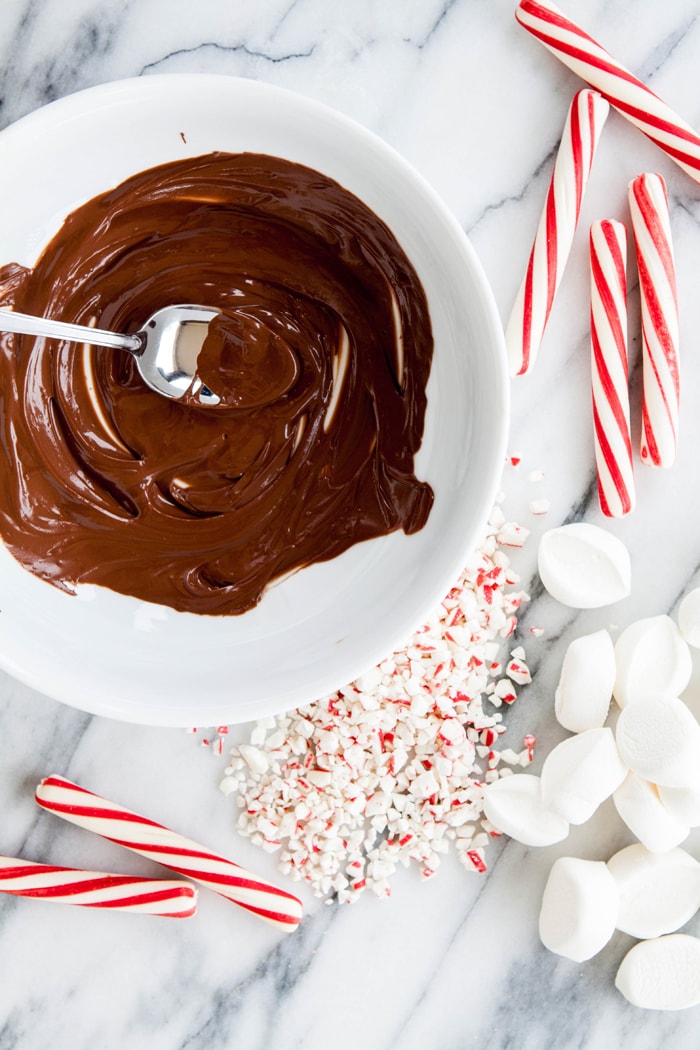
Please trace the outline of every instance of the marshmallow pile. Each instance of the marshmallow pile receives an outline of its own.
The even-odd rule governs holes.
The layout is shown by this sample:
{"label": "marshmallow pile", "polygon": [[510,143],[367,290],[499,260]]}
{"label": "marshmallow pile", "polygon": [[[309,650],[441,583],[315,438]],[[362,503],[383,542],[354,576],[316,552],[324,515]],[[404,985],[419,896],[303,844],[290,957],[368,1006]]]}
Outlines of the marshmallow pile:
{"label": "marshmallow pile", "polygon": [[[700,864],[679,846],[700,823],[700,725],[680,697],[691,679],[692,661],[689,644],[700,647],[700,588],[685,596],[678,611],[678,625],[666,614],[638,620],[621,632],[615,644],[606,629],[576,638],[566,650],[554,703],[556,719],[573,734],[548,753],[539,776],[504,774],[485,789],[484,813],[495,827],[529,846],[543,846],[565,840],[571,826],[586,822],[602,802],[611,796],[618,814],[639,841],[615,854],[607,863],[563,856],[553,864],[544,893],[539,924],[541,940],[549,950],[580,963],[603,949],[617,929],[643,940],[624,957],[615,985],[635,1005],[656,1009],[679,1009],[700,1003],[700,940],[675,933],[700,909]],[[603,597],[629,588],[629,557],[617,540],[593,525],[575,525],[546,533],[538,555],[546,588],[568,604],[604,605]],[[607,724],[613,697],[619,712],[614,729]]]}
{"label": "marshmallow pile", "polygon": [[[582,824],[610,794],[620,818],[652,854],[671,850],[686,839],[692,827],[700,826],[700,725],[680,697],[689,682],[693,666],[686,638],[670,617],[663,615],[638,620],[622,631],[615,645],[605,629],[576,639],[567,648],[555,697],[555,715],[563,727],[577,734],[556,746],[544,761],[538,794],[542,814],[554,813],[571,824]],[[692,591],[681,605],[684,623],[691,605],[700,609],[700,591]],[[498,825],[499,785],[486,805],[489,817]],[[614,729],[605,725],[612,696],[621,710]],[[699,630],[700,616],[693,619],[690,630]],[[531,837],[531,828],[522,829],[526,839]],[[514,828],[514,813],[509,813],[509,824]]]}
{"label": "marshmallow pile", "polygon": [[587,961],[606,945],[616,929],[641,939],[625,956],[616,975],[616,988],[633,1004],[646,1009],[677,1010],[700,1004],[700,938],[676,933],[700,909],[700,864],[681,847],[655,855],[639,843],[618,851],[607,863],[570,857],[560,857],[552,867],[544,892],[539,920],[539,931],[542,942],[549,950],[577,962]]}
{"label": "marshmallow pile", "polygon": [[504,649],[516,626],[516,613],[526,594],[514,588],[518,581],[503,547],[523,546],[528,530],[507,521],[498,505],[492,513],[486,536],[457,583],[433,615],[405,645],[379,665],[334,694],[289,714],[257,722],[249,742],[234,748],[221,787],[225,793],[235,793],[241,810],[237,830],[268,852],[277,852],[282,871],[309,884],[317,896],[349,903],[366,889],[383,898],[390,894],[390,880],[399,865],[416,864],[425,879],[433,875],[451,845],[469,871],[487,870],[485,849],[493,830],[483,816],[484,785],[498,778],[500,763],[523,767],[532,761],[535,737],[525,736],[522,751],[496,748],[504,728],[499,708],[511,705],[530,677],[522,647]]}

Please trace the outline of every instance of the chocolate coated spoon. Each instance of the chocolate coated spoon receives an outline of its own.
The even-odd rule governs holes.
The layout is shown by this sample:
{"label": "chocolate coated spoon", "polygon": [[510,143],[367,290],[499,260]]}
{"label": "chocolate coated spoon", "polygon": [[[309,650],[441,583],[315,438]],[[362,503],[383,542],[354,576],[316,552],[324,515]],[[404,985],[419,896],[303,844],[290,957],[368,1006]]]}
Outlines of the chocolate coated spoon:
{"label": "chocolate coated spoon", "polygon": [[161,309],[152,315],[140,331],[132,335],[125,335],[97,328],[32,316],[4,308],[0,309],[0,331],[68,340],[127,351],[135,357],[140,374],[148,386],[166,397],[178,399],[188,393],[205,405],[217,405],[221,399],[197,378],[196,368],[198,356],[207,334],[209,323],[220,311],[193,305],[176,305]]}

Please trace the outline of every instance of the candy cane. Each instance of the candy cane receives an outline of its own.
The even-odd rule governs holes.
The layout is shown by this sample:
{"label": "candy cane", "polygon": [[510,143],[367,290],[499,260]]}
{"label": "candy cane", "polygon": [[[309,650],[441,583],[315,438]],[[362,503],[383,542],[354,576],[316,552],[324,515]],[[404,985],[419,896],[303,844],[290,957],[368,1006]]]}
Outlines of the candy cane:
{"label": "candy cane", "polygon": [[23,897],[30,897],[88,907],[180,918],[190,917],[196,913],[197,891],[190,883],[102,873],[44,864],[7,857],[0,857],[0,892]]}
{"label": "candy cane", "polygon": [[635,502],[630,429],[628,378],[626,291],[626,271],[627,237],[624,225],[617,221],[603,220],[592,225],[590,233],[591,298],[591,361],[595,456],[597,465],[599,501],[602,512],[609,517],[623,516],[632,510]]}
{"label": "candy cane", "polygon": [[520,0],[516,13],[517,21],[540,41],[567,66],[598,91],[625,117],[651,139],[697,182],[700,182],[700,136],[664,102],[583,30],[564,15],[556,5],[546,0]]}
{"label": "candy cane", "polygon": [[550,183],[544,209],[541,216],[526,272],[506,328],[506,342],[511,375],[525,374],[533,367],[571,247],[580,214],[583,195],[586,187],[599,137],[609,110],[608,103],[596,92],[584,89],[574,97],[568,114]]}
{"label": "candy cane", "polygon": [[296,897],[253,875],[233,862],[143,816],[106,800],[59,776],[53,775],[41,781],[34,796],[40,806],[56,814],[196,881],[282,929],[291,930],[299,924],[302,912],[301,903]]}
{"label": "candy cane", "polygon": [[677,444],[680,387],[678,354],[679,328],[677,291],[666,187],[662,176],[646,172],[638,177],[629,185],[629,200],[637,253],[641,297],[643,385],[641,460],[652,465],[667,467],[674,462]]}

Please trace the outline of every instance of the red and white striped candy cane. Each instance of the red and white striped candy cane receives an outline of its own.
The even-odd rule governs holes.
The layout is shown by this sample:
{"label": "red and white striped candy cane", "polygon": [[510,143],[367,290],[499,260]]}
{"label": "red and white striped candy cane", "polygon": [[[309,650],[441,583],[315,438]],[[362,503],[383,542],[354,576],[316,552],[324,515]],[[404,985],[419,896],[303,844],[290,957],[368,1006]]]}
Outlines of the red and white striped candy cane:
{"label": "red and white striped candy cane", "polygon": [[697,182],[700,182],[700,136],[664,102],[581,28],[566,17],[556,5],[546,0],[520,0],[516,12],[517,21],[540,41],[569,68],[602,94],[618,111],[652,140]]}
{"label": "red and white striped candy cane", "polygon": [[526,271],[506,328],[506,343],[511,375],[526,374],[533,367],[570,251],[579,218],[582,201],[600,134],[609,110],[608,103],[596,92],[585,89],[575,95],[569,110],[545,203]]}
{"label": "red and white striped candy cane", "polygon": [[151,879],[132,876],[110,874],[37,863],[3,856],[0,860],[0,892],[23,897],[29,897],[87,907],[179,918],[190,917],[196,913],[197,889],[187,882]]}
{"label": "red and white striped candy cane", "polygon": [[668,468],[674,461],[677,447],[680,385],[678,352],[679,328],[677,289],[666,188],[663,178],[659,174],[643,173],[629,185],[629,199],[637,254],[641,300],[643,383],[642,428],[640,455],[644,463]]}
{"label": "red and white striped candy cane", "polygon": [[628,381],[626,278],[627,235],[624,224],[611,220],[603,220],[592,224],[590,232],[591,305],[591,359],[595,457],[597,466],[599,502],[602,512],[608,517],[620,517],[632,511],[635,501],[630,424]]}
{"label": "red and white striped candy cane", "polygon": [[36,791],[35,798],[39,805],[73,823],[81,826],[194,880],[280,928],[289,931],[297,927],[302,915],[302,903],[291,894],[250,873],[233,862],[145,817],[94,794],[60,776],[52,775],[42,781]]}

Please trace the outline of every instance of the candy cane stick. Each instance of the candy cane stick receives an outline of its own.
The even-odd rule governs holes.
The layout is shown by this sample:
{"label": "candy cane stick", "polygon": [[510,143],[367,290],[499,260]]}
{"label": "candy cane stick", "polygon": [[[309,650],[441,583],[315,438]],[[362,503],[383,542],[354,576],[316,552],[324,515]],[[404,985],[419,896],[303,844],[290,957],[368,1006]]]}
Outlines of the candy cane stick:
{"label": "candy cane stick", "polygon": [[596,92],[584,89],[574,97],[567,117],[546,200],[525,274],[506,329],[506,341],[511,375],[525,374],[533,367],[570,250],[579,218],[584,191],[586,187],[599,137],[609,110],[608,103]]}
{"label": "candy cane stick", "polygon": [[44,864],[7,857],[0,857],[0,892],[18,896],[30,897],[88,907],[180,918],[190,917],[196,913],[197,891],[190,883],[102,873]]}
{"label": "candy cane stick", "polygon": [[106,800],[59,776],[53,775],[39,783],[35,797],[40,806],[68,820],[191,878],[278,927],[287,930],[295,928],[301,919],[302,905],[297,898],[250,873],[233,862],[143,816]]}
{"label": "candy cane stick", "polygon": [[610,517],[623,516],[633,509],[635,499],[632,460],[628,382],[626,290],[626,271],[627,237],[624,225],[617,221],[603,220],[592,225],[590,233],[591,298],[591,352],[595,458],[597,466],[599,501],[603,513]]}
{"label": "candy cane stick", "polygon": [[641,454],[642,461],[653,465],[667,467],[674,462],[677,444],[680,387],[678,354],[679,330],[677,291],[666,187],[662,176],[646,172],[638,177],[629,185],[629,199],[639,270],[642,323],[643,388]]}
{"label": "candy cane stick", "polygon": [[516,13],[517,21],[540,41],[567,66],[608,99],[619,112],[652,140],[697,182],[700,182],[700,136],[664,102],[583,30],[564,15],[556,5],[546,0],[520,0]]}

